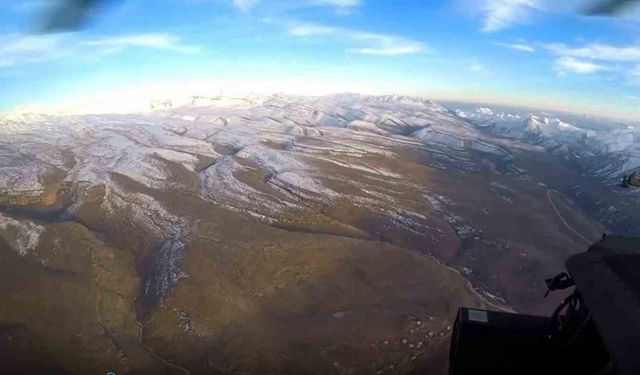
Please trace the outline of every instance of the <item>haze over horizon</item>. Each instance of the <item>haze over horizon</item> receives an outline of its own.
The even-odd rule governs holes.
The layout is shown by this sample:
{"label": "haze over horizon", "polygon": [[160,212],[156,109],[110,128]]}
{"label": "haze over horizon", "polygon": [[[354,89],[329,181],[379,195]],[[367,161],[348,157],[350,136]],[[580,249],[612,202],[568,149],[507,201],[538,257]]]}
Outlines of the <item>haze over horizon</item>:
{"label": "haze over horizon", "polygon": [[394,93],[423,96],[430,99],[468,101],[540,108],[603,116],[633,122],[639,117],[640,47],[637,37],[640,25],[633,11],[624,18],[582,16],[577,10],[585,7],[583,1],[570,1],[560,6],[548,0],[433,1],[426,5],[419,1],[399,1],[392,4],[370,0],[307,0],[303,1],[245,0],[122,1],[111,4],[93,16],[87,28],[76,32],[48,34],[33,33],[34,22],[50,0],[9,1],[0,17],[0,83],[5,93],[0,99],[0,112],[24,105],[66,102],[85,98],[116,99],[128,103],[148,92],[158,96],[180,92],[191,94],[212,93],[216,90],[317,95],[350,91],[368,94]]}

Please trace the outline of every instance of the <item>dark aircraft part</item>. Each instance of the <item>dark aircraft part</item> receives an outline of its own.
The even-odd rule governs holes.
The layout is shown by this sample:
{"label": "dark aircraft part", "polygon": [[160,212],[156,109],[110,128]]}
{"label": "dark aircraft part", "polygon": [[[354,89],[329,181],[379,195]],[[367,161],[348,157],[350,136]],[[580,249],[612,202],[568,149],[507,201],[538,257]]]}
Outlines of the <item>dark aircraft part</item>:
{"label": "dark aircraft part", "polygon": [[574,285],[574,283],[570,276],[565,272],[563,272],[550,279],[545,279],[545,283],[547,287],[547,291],[544,296],[547,297],[550,292],[553,291],[566,289]]}
{"label": "dark aircraft part", "polygon": [[91,16],[108,3],[113,2],[109,0],[57,0],[46,14],[42,25],[40,31],[45,33],[71,31],[79,29],[86,25]]}
{"label": "dark aircraft part", "polygon": [[455,323],[450,351],[450,375],[474,375],[485,374],[508,375],[565,375],[570,374],[593,375],[611,374],[609,355],[587,313],[580,310],[574,310],[576,302],[567,302],[553,318],[464,308],[460,309]]}
{"label": "dark aircraft part", "polygon": [[640,171],[635,171],[637,172],[634,172],[629,175],[624,175],[621,187],[627,188],[631,186],[638,187],[640,187]]}
{"label": "dark aircraft part", "polygon": [[640,239],[615,236],[605,236],[589,248],[587,252],[571,256],[566,263],[567,273],[560,274],[553,278],[546,280],[549,290],[559,290],[574,287],[570,295],[565,298],[549,318],[464,308],[460,309],[455,323],[450,352],[450,375],[503,374],[544,374],[625,375],[640,374]]}
{"label": "dark aircraft part", "polygon": [[619,375],[640,374],[640,239],[616,236],[607,236],[589,248],[587,252],[571,256],[566,263],[567,269],[572,276],[583,301],[603,341],[611,355],[613,363]]}
{"label": "dark aircraft part", "polygon": [[454,326],[450,354],[450,375],[483,374],[505,375],[510,374],[533,375],[544,374],[540,359],[545,355],[541,350],[547,340],[546,332],[550,322],[550,318],[499,312],[462,308],[458,312]]}
{"label": "dark aircraft part", "polygon": [[630,6],[634,5],[638,5],[640,1],[636,0],[600,0],[589,7],[585,9],[584,13],[591,15],[614,15],[619,14],[627,10]]}

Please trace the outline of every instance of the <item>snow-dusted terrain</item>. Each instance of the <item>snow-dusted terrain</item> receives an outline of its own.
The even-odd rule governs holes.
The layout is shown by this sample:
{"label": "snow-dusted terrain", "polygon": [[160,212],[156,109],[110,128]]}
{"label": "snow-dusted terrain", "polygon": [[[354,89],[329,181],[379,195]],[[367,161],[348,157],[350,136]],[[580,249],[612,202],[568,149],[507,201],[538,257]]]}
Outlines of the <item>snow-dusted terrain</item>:
{"label": "snow-dusted terrain", "polygon": [[[71,217],[85,205],[87,193],[97,186],[105,189],[98,201],[100,212],[108,221],[125,213],[128,219],[159,240],[187,235],[188,229],[197,218],[176,216],[148,191],[157,191],[195,196],[211,204],[270,223],[345,200],[391,220],[392,225],[437,240],[437,233],[430,229],[425,213],[442,203],[435,203],[430,186],[425,185],[410,166],[399,167],[399,162],[418,158],[417,163],[459,175],[480,172],[489,162],[498,173],[525,179],[544,181],[542,176],[533,174],[514,163],[514,156],[519,153],[552,154],[580,164],[589,176],[616,180],[620,174],[638,166],[640,154],[639,134],[634,127],[607,122],[598,129],[591,123],[583,127],[539,114],[500,112],[484,107],[449,110],[433,102],[413,97],[391,96],[374,97],[347,94],[324,97],[252,96],[244,98],[214,97],[194,97],[188,104],[155,106],[150,112],[136,114],[64,115],[13,113],[0,118],[0,191],[17,194],[37,191],[55,182],[77,182],[80,188],[64,215]],[[476,233],[461,217],[447,215],[449,221],[458,222],[456,232]],[[139,186],[132,191],[129,181]],[[511,198],[500,195],[508,203]]]}
{"label": "snow-dusted terrain", "polygon": [[[372,156],[391,160],[398,157],[397,152],[403,149],[421,149],[428,154],[433,164],[442,168],[474,169],[469,152],[473,150],[509,161],[510,153],[501,140],[493,140],[431,101],[401,97],[361,97],[354,94],[324,98],[294,98],[282,96],[255,98],[250,101],[239,100],[225,106],[210,105],[216,100],[142,114],[65,116],[27,115],[3,119],[0,127],[3,162],[0,166],[0,189],[15,192],[39,188],[57,171],[66,181],[80,181],[88,187],[98,185],[108,186],[103,208],[108,214],[114,205],[122,205],[121,190],[112,176],[121,175],[149,188],[172,191],[195,192],[207,201],[266,219],[274,219],[278,212],[307,206],[312,202],[325,202],[346,195],[334,190],[333,185],[349,185],[351,198],[367,205],[385,206],[395,201],[392,189],[380,189],[379,181],[400,187],[426,191],[425,187],[414,186],[411,175],[404,175],[371,161]],[[250,174],[259,175],[266,183],[255,186],[242,177]],[[195,185],[176,177],[177,172],[198,175]],[[336,170],[331,174],[325,174],[318,165],[332,165]],[[516,142],[510,142],[508,147],[536,149]],[[144,201],[143,206],[149,207],[151,203]]]}
{"label": "snow-dusted terrain", "polygon": [[[398,168],[398,161],[418,158],[418,163],[458,175],[480,172],[490,162],[496,172],[523,179],[544,180],[513,163],[517,153],[550,154],[579,161],[590,176],[616,180],[618,175],[637,166],[640,153],[635,127],[611,123],[604,129],[587,128],[537,114],[498,112],[485,107],[449,110],[433,102],[413,97],[391,96],[375,97],[345,94],[325,97],[253,96],[242,98],[216,97],[194,97],[190,103],[174,107],[170,103],[139,114],[64,115],[13,113],[0,118],[0,190],[14,194],[42,189],[55,181],[77,182],[80,188],[64,215],[71,217],[84,206],[88,191],[99,186],[105,190],[99,200],[100,215],[109,221],[124,215],[151,236],[160,240],[185,236],[197,218],[176,215],[147,191],[158,191],[195,196],[213,205],[252,217],[262,222],[273,223],[344,200],[389,219],[392,225],[435,241],[439,233],[431,228],[425,212],[435,209],[447,212],[431,190],[409,166]],[[447,214],[446,219],[462,238],[478,232],[459,216]],[[133,192],[128,181],[138,185]],[[20,252],[27,246],[22,239]],[[511,198],[499,195],[507,203]]]}
{"label": "snow-dusted terrain", "polygon": [[[56,349],[46,355],[68,364],[104,365],[118,371],[203,373],[236,367],[248,373],[264,373],[264,358],[286,358],[270,365],[273,374],[296,363],[319,364],[310,373],[330,373],[338,361],[348,370],[399,366],[409,356],[432,358],[443,352],[457,306],[496,306],[544,315],[559,302],[554,295],[543,301],[544,279],[563,268],[564,260],[607,232],[634,233],[640,222],[640,211],[633,192],[613,188],[620,174],[639,166],[636,128],[612,122],[580,121],[541,113],[504,112],[484,107],[450,107],[416,97],[345,94],[322,97],[265,96],[229,97],[194,97],[181,103],[155,99],[147,112],[77,114],[16,112],[0,116],[0,268],[0,282],[15,285],[11,301],[0,301],[0,322],[29,327],[39,345]],[[64,324],[73,313],[80,323]],[[399,373],[411,372],[409,366],[397,368]],[[295,351],[304,343],[309,351]]]}
{"label": "snow-dusted terrain", "polygon": [[[240,98],[196,98],[190,103],[176,107],[164,106],[146,113],[85,115],[10,114],[0,120],[0,151],[4,154],[0,170],[0,190],[13,195],[29,194],[56,183],[71,182],[79,187],[61,217],[73,218],[91,226],[132,224],[148,237],[159,241],[188,242],[191,229],[199,219],[198,215],[172,213],[167,204],[173,202],[155,198],[153,191],[198,197],[209,204],[268,223],[288,222],[325,208],[347,202],[387,222],[390,230],[406,231],[416,238],[439,242],[443,233],[426,214],[434,209],[447,211],[442,199],[436,205],[430,186],[424,184],[422,172],[417,172],[411,162],[461,174],[472,173],[483,168],[482,160],[486,158],[504,173],[517,176],[525,173],[512,164],[514,151],[543,152],[543,148],[487,135],[435,103],[418,98],[394,96],[376,97],[345,95],[316,98],[280,96]],[[22,231],[15,231],[17,250],[23,254],[37,239],[35,225],[23,217]],[[446,221],[461,238],[478,237],[478,231],[462,217],[446,213]],[[178,264],[151,267],[168,274],[149,278],[166,294]],[[161,259],[179,264],[182,258],[162,245],[152,245],[166,255],[159,255]],[[85,219],[87,207],[95,207],[91,215],[102,219]],[[23,232],[28,229],[34,234],[26,243]],[[95,188],[102,189],[96,199]]]}
{"label": "snow-dusted terrain", "polygon": [[11,244],[20,255],[26,255],[28,251],[33,250],[36,246],[39,240],[40,235],[44,231],[44,227],[33,223],[34,222],[17,220],[0,214],[0,238],[1,238]]}

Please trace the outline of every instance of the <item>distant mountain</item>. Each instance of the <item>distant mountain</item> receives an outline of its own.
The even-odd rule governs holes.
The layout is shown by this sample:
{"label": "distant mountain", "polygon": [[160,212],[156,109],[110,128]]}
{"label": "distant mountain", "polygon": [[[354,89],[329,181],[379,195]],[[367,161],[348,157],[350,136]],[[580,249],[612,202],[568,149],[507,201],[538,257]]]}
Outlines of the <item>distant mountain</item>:
{"label": "distant mountain", "polygon": [[601,178],[612,184],[618,182],[624,174],[640,168],[640,126],[626,125],[615,121],[582,116],[522,110],[497,110],[484,106],[465,105],[462,109],[459,104],[450,104],[449,107],[455,115],[470,122],[483,131],[514,138],[526,143],[542,146],[551,153],[572,161],[590,176]]}

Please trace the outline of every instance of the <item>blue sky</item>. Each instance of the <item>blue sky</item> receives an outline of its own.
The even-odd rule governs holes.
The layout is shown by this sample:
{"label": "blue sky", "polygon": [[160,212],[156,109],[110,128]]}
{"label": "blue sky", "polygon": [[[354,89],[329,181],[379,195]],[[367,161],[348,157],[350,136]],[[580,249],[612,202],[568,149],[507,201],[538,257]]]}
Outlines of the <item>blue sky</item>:
{"label": "blue sky", "polygon": [[0,17],[0,110],[7,110],[20,105],[63,101],[116,90],[135,92],[136,88],[151,87],[160,96],[163,87],[170,91],[177,87],[197,94],[209,87],[220,89],[234,86],[264,91],[318,94],[347,91],[414,94],[440,99],[467,100],[538,107],[596,114],[625,119],[640,119],[640,19],[631,12],[624,18],[586,17],[575,11],[585,4],[579,0],[561,2],[548,0],[457,0],[453,1],[399,0],[117,0],[93,17],[87,28],[73,33],[41,34],[33,32],[36,16],[54,0],[5,0]]}

